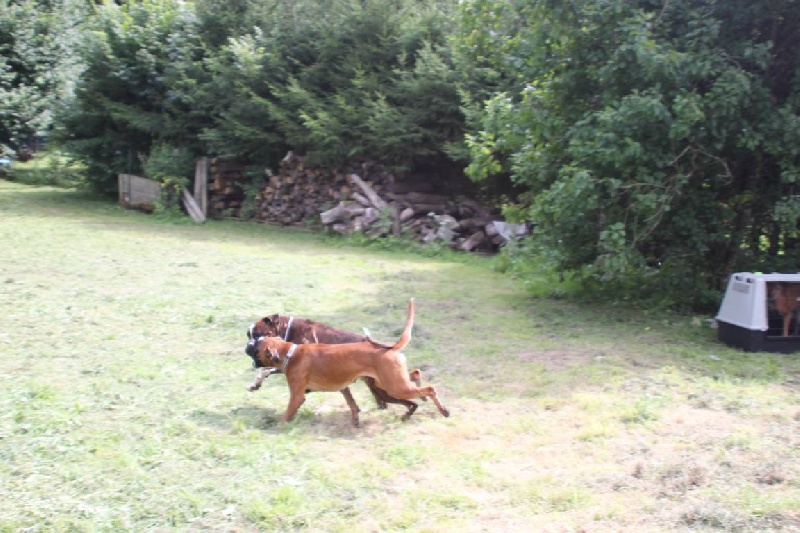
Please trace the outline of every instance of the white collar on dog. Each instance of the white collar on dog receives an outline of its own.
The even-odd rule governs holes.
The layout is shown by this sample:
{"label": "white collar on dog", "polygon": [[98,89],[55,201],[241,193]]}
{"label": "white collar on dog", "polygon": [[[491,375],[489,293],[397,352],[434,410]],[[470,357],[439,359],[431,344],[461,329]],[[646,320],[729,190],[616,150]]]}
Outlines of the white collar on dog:
{"label": "white collar on dog", "polygon": [[293,343],[287,352],[287,353],[281,366],[281,373],[285,373],[285,370],[298,345]]}
{"label": "white collar on dog", "polygon": [[294,317],[290,316],[288,321],[287,326],[283,340],[288,341],[291,328]]}

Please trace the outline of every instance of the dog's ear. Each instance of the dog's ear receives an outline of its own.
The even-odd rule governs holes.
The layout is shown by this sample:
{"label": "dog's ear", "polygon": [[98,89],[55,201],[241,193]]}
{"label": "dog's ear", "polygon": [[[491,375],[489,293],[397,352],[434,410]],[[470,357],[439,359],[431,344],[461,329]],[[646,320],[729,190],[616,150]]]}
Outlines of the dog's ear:
{"label": "dog's ear", "polygon": [[265,324],[270,325],[278,326],[279,314],[275,314],[271,316],[265,316],[262,320]]}
{"label": "dog's ear", "polygon": [[277,348],[272,346],[268,346],[267,349],[269,353],[273,363],[280,363],[280,358],[279,353]]}

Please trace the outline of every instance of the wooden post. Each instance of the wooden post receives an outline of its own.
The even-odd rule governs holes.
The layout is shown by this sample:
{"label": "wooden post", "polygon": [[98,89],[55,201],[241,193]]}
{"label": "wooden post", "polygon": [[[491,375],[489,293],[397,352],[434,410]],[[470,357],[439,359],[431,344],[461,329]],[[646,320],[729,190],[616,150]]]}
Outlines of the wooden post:
{"label": "wooden post", "polygon": [[196,166],[194,188],[194,197],[202,213],[203,217],[207,216],[208,192],[208,184],[209,162],[207,156],[197,159]]}
{"label": "wooden post", "polygon": [[392,234],[395,236],[400,236],[402,231],[401,220],[401,206],[395,206],[394,211],[392,230]]}

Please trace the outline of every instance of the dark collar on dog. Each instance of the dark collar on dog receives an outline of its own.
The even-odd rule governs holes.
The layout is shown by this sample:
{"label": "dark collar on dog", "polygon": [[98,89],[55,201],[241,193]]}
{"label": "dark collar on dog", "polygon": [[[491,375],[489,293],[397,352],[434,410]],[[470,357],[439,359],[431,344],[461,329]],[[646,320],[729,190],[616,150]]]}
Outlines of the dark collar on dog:
{"label": "dark collar on dog", "polygon": [[283,340],[288,342],[291,329],[292,323],[295,317],[291,316],[290,316],[288,320],[288,321],[285,333],[283,339]]}
{"label": "dark collar on dog", "polygon": [[285,370],[290,360],[298,346],[297,344],[292,344],[287,353],[282,364],[280,369],[281,373],[285,373]]}

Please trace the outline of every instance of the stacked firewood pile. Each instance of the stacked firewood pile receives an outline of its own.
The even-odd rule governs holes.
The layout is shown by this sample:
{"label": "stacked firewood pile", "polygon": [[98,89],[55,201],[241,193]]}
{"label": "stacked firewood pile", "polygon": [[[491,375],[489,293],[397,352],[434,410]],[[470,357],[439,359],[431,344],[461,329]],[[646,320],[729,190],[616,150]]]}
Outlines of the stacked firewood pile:
{"label": "stacked firewood pile", "polygon": [[320,212],[349,197],[353,192],[353,186],[348,176],[352,171],[366,175],[379,189],[391,183],[393,179],[391,175],[385,172],[380,166],[368,163],[354,165],[342,170],[331,170],[306,166],[305,157],[297,156],[290,151],[280,163],[278,174],[267,173],[267,182],[260,192],[259,204],[255,216],[260,219],[285,225],[296,224],[314,224],[318,222]]}
{"label": "stacked firewood pile", "polygon": [[[291,150],[280,163],[277,175],[268,168],[263,176],[254,177],[246,175],[247,166],[240,162],[215,158],[210,161],[209,176],[209,213],[216,218],[251,218],[286,225],[316,223],[321,211],[349,197],[352,191],[347,175],[354,172],[369,174],[369,179],[376,184],[391,183],[392,177],[377,165],[365,164],[354,166],[342,171],[329,171],[325,169],[306,167],[305,157],[295,156]],[[245,193],[246,183],[256,183],[256,189],[249,198]]]}
{"label": "stacked firewood pile", "polygon": [[242,162],[220,158],[212,158],[209,163],[208,206],[209,215],[218,218],[237,218],[241,216],[244,197],[243,185],[246,181],[245,173],[247,166]]}
{"label": "stacked firewood pile", "polygon": [[344,234],[361,233],[371,236],[403,235],[427,243],[442,241],[456,249],[494,251],[499,245],[528,233],[528,226],[504,223],[497,213],[473,199],[431,192],[431,182],[396,183],[394,177],[379,165],[364,163],[338,171],[306,167],[304,158],[290,153],[281,161],[278,174],[267,173],[265,185],[248,206],[237,180],[242,180],[244,170],[232,164],[221,164],[212,160],[210,174],[212,179],[210,203],[215,213],[235,217],[244,216],[243,210],[256,219],[287,225],[320,223],[330,231]]}
{"label": "stacked firewood pile", "polygon": [[354,185],[350,199],[342,201],[335,207],[320,214],[320,221],[334,232],[344,233],[363,232],[371,236],[402,235],[409,236],[424,243],[442,241],[457,249],[469,251],[477,250],[492,251],[505,242],[523,235],[529,230],[526,226],[508,224],[502,221],[486,207],[472,199],[429,193],[409,192],[401,193],[388,191],[380,195],[373,190],[370,184],[353,174],[349,176]]}

